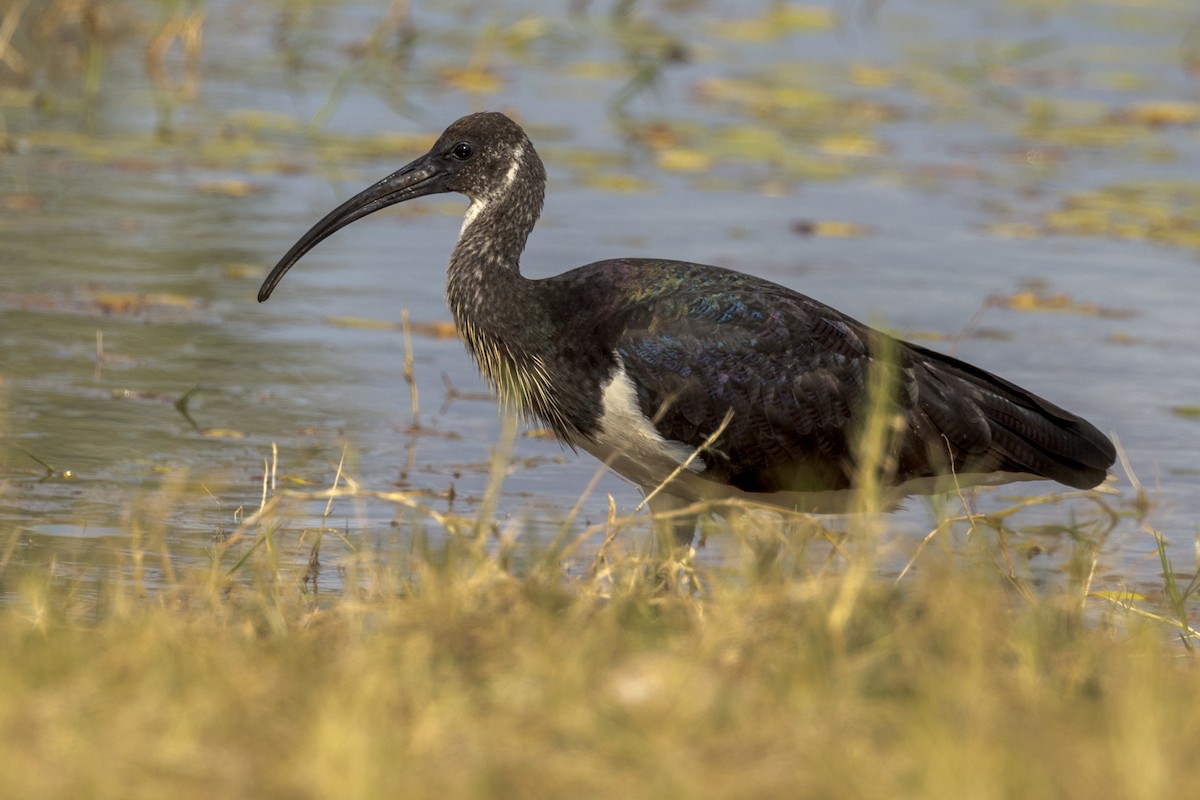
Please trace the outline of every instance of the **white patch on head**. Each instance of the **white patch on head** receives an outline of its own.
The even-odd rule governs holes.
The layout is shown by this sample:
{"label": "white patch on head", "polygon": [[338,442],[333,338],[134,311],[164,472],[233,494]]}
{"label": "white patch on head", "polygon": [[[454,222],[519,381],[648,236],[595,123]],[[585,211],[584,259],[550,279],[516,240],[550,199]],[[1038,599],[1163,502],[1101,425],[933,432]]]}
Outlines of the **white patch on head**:
{"label": "white patch on head", "polygon": [[[618,354],[617,369],[610,380],[602,388],[602,413],[599,430],[591,441],[579,443],[581,447],[607,463],[616,471],[644,486],[655,486],[692,455],[694,449],[680,442],[665,439],[642,412],[638,404],[635,388]],[[699,458],[694,458],[686,470],[692,473],[704,472],[704,462]]]}
{"label": "white patch on head", "polygon": [[503,202],[502,199],[514,183],[523,163],[524,148],[519,145],[512,155],[512,163],[507,171],[501,184],[495,192],[487,196],[471,197],[471,203],[466,212],[460,230],[459,237],[460,241],[469,227],[486,209],[493,202]]}
{"label": "white patch on head", "polygon": [[504,181],[498,193],[502,194],[508,190],[514,182],[519,171],[523,164],[524,149],[519,145],[512,155],[512,162],[505,176]]}

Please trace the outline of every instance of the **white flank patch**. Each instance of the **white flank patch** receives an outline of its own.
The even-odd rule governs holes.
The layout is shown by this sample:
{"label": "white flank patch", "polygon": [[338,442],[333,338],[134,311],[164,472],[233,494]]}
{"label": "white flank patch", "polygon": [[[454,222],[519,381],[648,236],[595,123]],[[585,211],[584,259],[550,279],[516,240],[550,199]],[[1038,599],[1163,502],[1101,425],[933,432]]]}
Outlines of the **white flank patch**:
{"label": "white flank patch", "polygon": [[[637,483],[654,486],[692,455],[693,449],[680,442],[666,440],[654,427],[638,406],[635,388],[624,368],[621,358],[617,356],[617,370],[610,381],[603,387],[600,429],[593,442],[583,443],[582,447]],[[695,458],[688,467],[688,472],[699,473],[705,469],[701,459]]]}

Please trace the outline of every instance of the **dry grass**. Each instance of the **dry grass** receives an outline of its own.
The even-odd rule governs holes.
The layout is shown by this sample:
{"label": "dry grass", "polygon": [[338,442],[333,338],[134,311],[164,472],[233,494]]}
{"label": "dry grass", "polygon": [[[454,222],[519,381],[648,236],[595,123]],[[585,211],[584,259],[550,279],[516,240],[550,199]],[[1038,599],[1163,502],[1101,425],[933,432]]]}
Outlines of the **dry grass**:
{"label": "dry grass", "polygon": [[[339,564],[345,590],[333,599],[306,591],[304,550],[315,541],[275,530],[278,497],[214,552],[210,567],[174,557],[154,524],[156,498],[98,588],[63,579],[54,567],[23,568],[5,556],[0,581],[14,596],[0,611],[0,795],[16,797],[641,797],[1064,798],[1198,796],[1194,743],[1200,739],[1200,673],[1162,621],[1124,614],[1101,600],[1083,601],[1083,583],[1035,592],[996,566],[995,543],[979,528],[950,547],[928,547],[900,582],[854,566],[863,549],[850,545],[827,563],[811,557],[811,532],[743,531],[742,565],[722,568],[689,565],[685,589],[663,590],[663,568],[624,532],[610,541],[591,569],[563,570],[564,549],[522,548],[519,538],[477,540],[465,519],[415,524],[401,533],[412,546],[392,556],[347,549]],[[168,583],[152,584],[148,574],[171,575]],[[886,527],[873,541],[886,547]]]}

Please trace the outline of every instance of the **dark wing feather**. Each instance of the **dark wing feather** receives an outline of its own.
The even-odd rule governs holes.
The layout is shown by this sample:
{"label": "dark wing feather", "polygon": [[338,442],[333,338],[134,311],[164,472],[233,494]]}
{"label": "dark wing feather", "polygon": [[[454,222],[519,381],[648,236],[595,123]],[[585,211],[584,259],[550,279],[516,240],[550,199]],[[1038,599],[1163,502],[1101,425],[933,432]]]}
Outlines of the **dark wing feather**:
{"label": "dark wing feather", "polygon": [[738,275],[728,284],[676,291],[657,298],[629,322],[615,346],[637,389],[642,411],[653,420],[663,437],[697,447],[718,427],[730,407],[735,412],[715,447],[702,455],[708,477],[749,492],[816,491],[849,488],[853,476],[852,429],[866,393],[867,346],[840,315],[786,289]]}
{"label": "dark wing feather", "polygon": [[[989,437],[984,448],[980,443],[964,448],[967,454],[979,460],[982,470],[997,469],[1026,472],[1045,477],[1076,488],[1090,488],[1103,481],[1116,456],[1112,442],[1087,421],[1012,383],[970,364],[915,345],[905,344],[910,360],[917,372],[921,393],[918,407],[923,410],[933,408],[940,412],[934,423],[949,430],[963,414],[979,415],[986,421]],[[964,439],[951,437],[952,441],[965,445]]]}
{"label": "dark wing feather", "polygon": [[678,262],[625,261],[604,262],[576,271],[594,289],[600,276],[613,290],[593,295],[621,297],[621,307],[596,309],[612,328],[602,332],[637,387],[640,406],[664,437],[697,447],[718,427],[730,407],[734,416],[713,449],[703,455],[707,476],[747,491],[823,491],[849,488],[855,475],[855,444],[866,405],[868,381],[877,358],[889,357],[899,370],[894,405],[906,422],[896,450],[895,483],[942,474],[951,469],[967,474],[1001,471],[1039,475],[1082,489],[1099,484],[1115,457],[1111,442],[1086,421],[990,373],[944,355],[887,337],[823,304],[778,285],[740,273]]}

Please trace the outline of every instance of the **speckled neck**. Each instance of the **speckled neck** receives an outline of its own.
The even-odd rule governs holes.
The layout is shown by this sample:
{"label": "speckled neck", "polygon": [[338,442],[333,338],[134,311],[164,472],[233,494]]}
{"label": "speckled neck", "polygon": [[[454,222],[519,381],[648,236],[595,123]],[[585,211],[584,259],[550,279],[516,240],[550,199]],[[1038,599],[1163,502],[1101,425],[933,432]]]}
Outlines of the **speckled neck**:
{"label": "speckled neck", "polygon": [[541,213],[545,188],[544,166],[531,144],[527,141],[515,150],[508,170],[497,186],[485,195],[472,197],[459,237],[449,261],[447,295],[450,308],[461,328],[464,321],[469,321],[477,327],[486,328],[493,317],[509,319],[522,306],[508,304],[513,298],[505,296],[524,282],[519,273],[520,256]]}
{"label": "speckled neck", "polygon": [[541,212],[545,187],[545,167],[528,141],[514,151],[512,162],[502,180],[487,195],[473,197],[448,265],[447,300],[457,328],[488,382],[495,386],[503,399],[527,414],[544,414],[537,397],[545,391],[535,377],[542,371],[540,354],[524,347],[532,342],[527,332],[537,322],[538,308],[532,296],[532,283],[519,272],[520,256]]}

